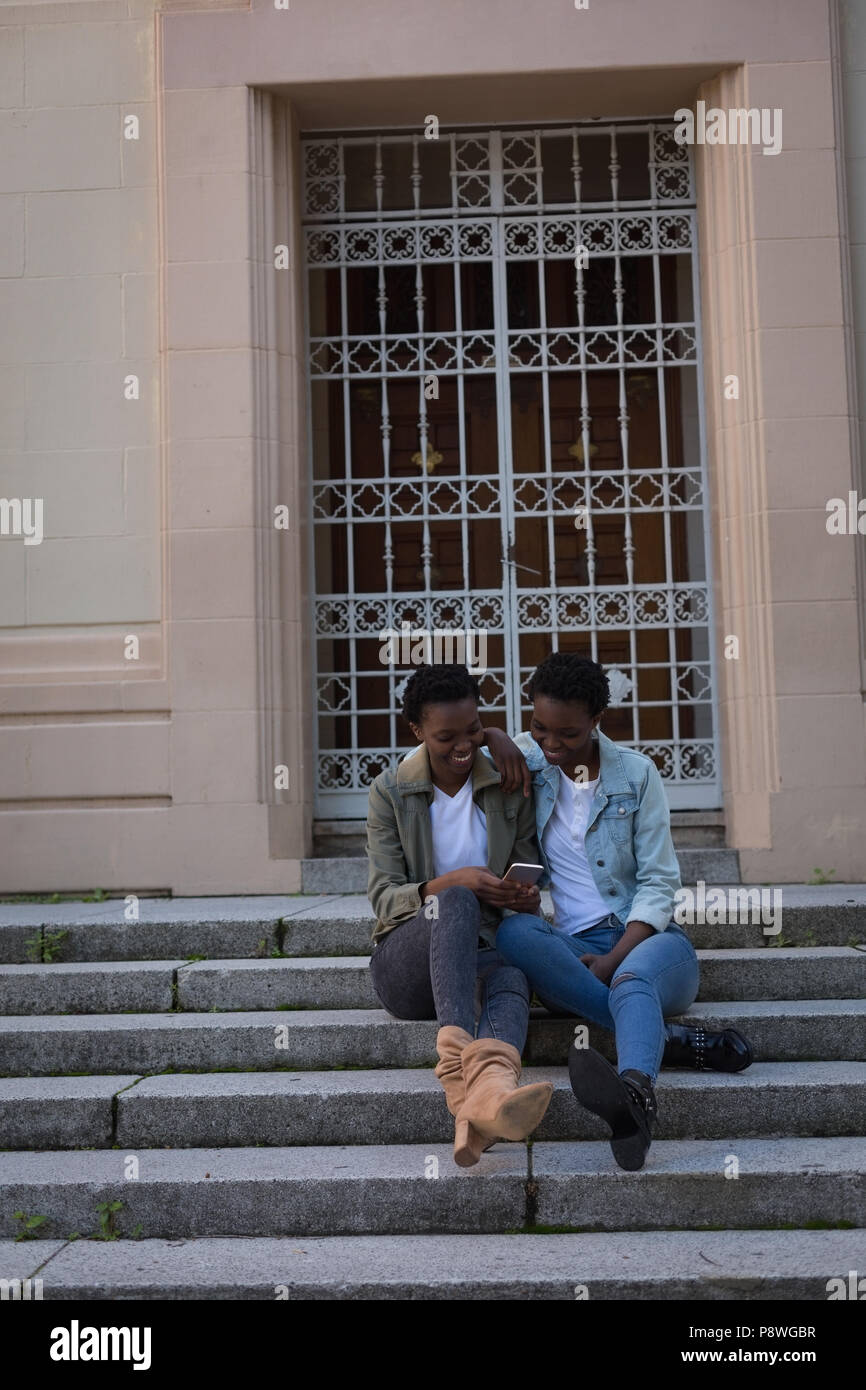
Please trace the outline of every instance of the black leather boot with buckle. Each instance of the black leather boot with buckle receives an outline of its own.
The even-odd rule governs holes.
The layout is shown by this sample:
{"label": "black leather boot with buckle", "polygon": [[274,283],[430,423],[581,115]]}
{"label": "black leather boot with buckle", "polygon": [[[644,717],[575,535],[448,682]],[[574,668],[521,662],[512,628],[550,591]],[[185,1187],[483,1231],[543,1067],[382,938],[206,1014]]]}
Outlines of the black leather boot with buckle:
{"label": "black leather boot with buckle", "polygon": [[624,1169],[634,1171],[643,1167],[652,1139],[658,1116],[658,1106],[651,1078],[637,1070],[628,1070],[621,1074],[620,1079],[631,1096],[633,1117],[636,1128],[634,1134],[617,1137],[616,1132],[611,1140],[611,1148],[618,1165]]}
{"label": "black leather boot with buckle", "polygon": [[663,1067],[718,1071],[733,1073],[746,1069],[753,1061],[752,1049],[746,1039],[737,1030],[730,1028],[720,1031],[708,1031],[698,1026],[667,1023],[667,1038],[661,1063]]}
{"label": "black leather boot with buckle", "polygon": [[657,1119],[658,1109],[651,1078],[637,1070],[627,1070],[621,1075],[594,1049],[571,1047],[569,1053],[569,1072],[572,1089],[576,1097],[588,1110],[604,1119],[611,1129],[611,1149],[618,1166],[629,1171],[637,1171],[643,1167],[652,1139]]}

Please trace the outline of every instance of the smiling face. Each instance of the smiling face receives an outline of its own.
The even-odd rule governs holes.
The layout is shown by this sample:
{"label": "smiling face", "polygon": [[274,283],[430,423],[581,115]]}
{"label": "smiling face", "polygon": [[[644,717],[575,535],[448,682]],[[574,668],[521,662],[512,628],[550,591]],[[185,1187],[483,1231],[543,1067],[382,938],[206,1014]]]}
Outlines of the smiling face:
{"label": "smiling face", "polygon": [[533,713],[530,723],[530,733],[541,748],[548,763],[561,768],[564,774],[573,779],[577,767],[584,766],[589,769],[589,779],[593,781],[598,771],[597,745],[592,741],[592,733],[599,723],[601,715],[592,717],[584,701],[560,701],[538,693],[534,698]]}
{"label": "smiling face", "polygon": [[411,724],[413,735],[426,745],[434,782],[442,787],[459,788],[471,773],[478,750],[484,744],[484,730],[479,717],[477,702],[470,696],[457,701],[425,704],[421,712],[421,724]]}

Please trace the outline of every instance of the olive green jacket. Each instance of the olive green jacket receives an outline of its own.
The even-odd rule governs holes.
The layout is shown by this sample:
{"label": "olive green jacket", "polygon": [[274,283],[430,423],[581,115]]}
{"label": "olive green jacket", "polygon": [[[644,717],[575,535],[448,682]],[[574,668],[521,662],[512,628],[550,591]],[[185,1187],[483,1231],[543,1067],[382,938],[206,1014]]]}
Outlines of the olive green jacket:
{"label": "olive green jacket", "polygon": [[[426,747],[422,743],[416,751],[402,760],[396,770],[380,774],[370,786],[367,825],[368,895],[377,918],[372,940],[377,943],[396,926],[414,916],[422,906],[419,887],[435,877],[430,809],[434,791]],[[514,862],[539,863],[534,800],[520,792],[505,794],[500,790],[500,775],[486,757],[477,756],[472,770],[473,799],[486,816],[488,840],[488,868],[500,878]],[[492,944],[502,911],[482,901],[482,937]]]}

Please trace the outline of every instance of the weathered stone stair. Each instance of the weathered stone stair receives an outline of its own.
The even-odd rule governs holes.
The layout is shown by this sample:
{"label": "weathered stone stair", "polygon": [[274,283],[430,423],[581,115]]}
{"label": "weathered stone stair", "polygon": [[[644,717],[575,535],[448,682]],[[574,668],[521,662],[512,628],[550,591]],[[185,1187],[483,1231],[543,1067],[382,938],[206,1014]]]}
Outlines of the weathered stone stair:
{"label": "weathered stone stair", "polygon": [[[702,959],[702,995],[687,1017],[747,1031],[759,1060],[740,1076],[663,1071],[658,1135],[643,1173],[624,1174],[614,1166],[601,1124],[574,1104],[563,1065],[575,1022],[534,1012],[526,1054],[526,1080],[551,1078],[555,1098],[531,1145],[499,1144],[472,1170],[457,1170],[450,1157],[450,1120],[432,1070],[436,1024],[393,1020],[377,1006],[366,966],[371,918],[366,900],[353,896],[141,901],[138,922],[124,921],[124,902],[0,905],[0,1278],[41,1276],[46,1298],[574,1298],[574,1285],[587,1285],[590,1298],[819,1298],[828,1279],[866,1264],[866,886],[784,888],[781,945],[755,924],[691,928]],[[21,1243],[15,1211],[48,1218]],[[106,1232],[96,1206],[119,1201]],[[589,1039],[610,1054],[609,1040],[592,1028]],[[67,1240],[96,1232],[119,1240]]]}

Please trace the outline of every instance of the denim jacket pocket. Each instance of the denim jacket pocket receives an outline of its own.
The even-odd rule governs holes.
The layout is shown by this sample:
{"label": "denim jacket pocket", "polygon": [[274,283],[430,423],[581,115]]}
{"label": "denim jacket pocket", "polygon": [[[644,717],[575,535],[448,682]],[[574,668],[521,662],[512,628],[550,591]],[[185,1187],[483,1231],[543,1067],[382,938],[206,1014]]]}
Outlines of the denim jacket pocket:
{"label": "denim jacket pocket", "polygon": [[605,832],[619,845],[629,844],[633,837],[633,817],[638,808],[637,799],[632,796],[618,796],[610,799],[600,818]]}

